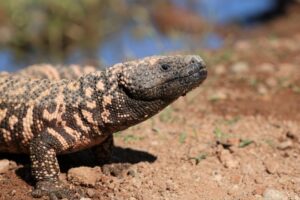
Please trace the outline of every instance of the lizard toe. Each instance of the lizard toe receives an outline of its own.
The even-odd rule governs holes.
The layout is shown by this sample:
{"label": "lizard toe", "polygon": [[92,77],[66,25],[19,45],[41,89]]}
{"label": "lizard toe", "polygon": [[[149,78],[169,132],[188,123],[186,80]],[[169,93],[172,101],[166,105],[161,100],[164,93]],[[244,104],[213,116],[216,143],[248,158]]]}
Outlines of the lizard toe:
{"label": "lizard toe", "polygon": [[79,199],[80,195],[74,190],[72,190],[64,186],[63,184],[49,181],[39,181],[37,184],[35,189],[31,193],[34,198],[40,198],[44,196],[48,196],[50,200],[67,199]]}

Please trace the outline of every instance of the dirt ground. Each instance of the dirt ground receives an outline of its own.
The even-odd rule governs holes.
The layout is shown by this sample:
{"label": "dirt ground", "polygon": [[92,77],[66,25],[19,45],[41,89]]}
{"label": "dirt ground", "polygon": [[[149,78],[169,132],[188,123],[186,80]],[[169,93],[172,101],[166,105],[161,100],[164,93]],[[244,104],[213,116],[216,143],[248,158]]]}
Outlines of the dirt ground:
{"label": "dirt ground", "polygon": [[[204,200],[264,200],[300,200],[300,44],[300,10],[297,6],[291,10],[290,14],[268,23],[264,26],[248,31],[239,31],[235,33],[228,33],[228,40],[224,48],[215,52],[199,51],[208,62],[209,74],[207,81],[200,87],[177,101],[152,119],[115,135],[116,145],[113,162],[102,169],[102,174],[100,168],[86,168],[81,170],[88,174],[86,170],[91,170],[91,176],[99,177],[89,183],[74,187],[81,189],[86,198],[94,199],[167,200],[195,199]],[[11,160],[9,169],[0,175],[0,199],[31,199],[29,193],[32,188],[32,181],[29,175],[28,160],[26,156],[13,157],[1,156],[1,160],[5,158]],[[68,176],[69,183],[76,184],[66,173],[70,167],[81,167],[82,157],[78,163],[75,158],[63,157],[61,160],[63,181]]]}

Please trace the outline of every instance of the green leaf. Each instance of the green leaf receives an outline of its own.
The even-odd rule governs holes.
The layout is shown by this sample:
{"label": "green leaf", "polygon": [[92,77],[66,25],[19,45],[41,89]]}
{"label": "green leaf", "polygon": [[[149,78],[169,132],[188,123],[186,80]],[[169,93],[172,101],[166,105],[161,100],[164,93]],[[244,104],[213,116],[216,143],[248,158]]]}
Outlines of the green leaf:
{"label": "green leaf", "polygon": [[247,139],[243,139],[243,141],[242,139],[239,145],[240,148],[243,148],[253,143],[255,141]]}

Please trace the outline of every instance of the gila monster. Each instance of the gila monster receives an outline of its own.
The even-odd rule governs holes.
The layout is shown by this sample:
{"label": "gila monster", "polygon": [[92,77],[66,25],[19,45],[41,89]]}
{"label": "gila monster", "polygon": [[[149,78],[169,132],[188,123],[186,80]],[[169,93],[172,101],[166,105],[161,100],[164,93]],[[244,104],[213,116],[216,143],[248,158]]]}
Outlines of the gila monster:
{"label": "gila monster", "polygon": [[[19,153],[25,153],[30,155],[32,175],[37,182],[31,196],[36,197],[48,196],[52,199],[56,199],[71,195],[69,190],[59,182],[59,175],[60,171],[56,155],[69,153],[89,148],[97,148],[101,151],[109,153],[112,142],[112,134],[139,123],[153,116],[178,98],[200,85],[207,78],[207,72],[204,61],[199,56],[193,55],[179,56],[154,56],[132,61],[117,64],[102,71],[94,71],[81,76],[74,80],[69,79],[53,80],[42,78],[31,78],[19,75],[1,74],[0,79],[0,152]],[[106,159],[104,155],[101,159]]]}

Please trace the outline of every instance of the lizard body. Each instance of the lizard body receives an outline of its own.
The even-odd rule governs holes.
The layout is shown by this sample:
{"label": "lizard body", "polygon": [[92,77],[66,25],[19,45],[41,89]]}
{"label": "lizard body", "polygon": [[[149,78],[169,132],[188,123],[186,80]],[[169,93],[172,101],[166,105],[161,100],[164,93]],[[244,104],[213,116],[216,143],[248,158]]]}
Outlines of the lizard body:
{"label": "lizard body", "polygon": [[199,85],[205,80],[207,73],[203,60],[198,56],[156,56],[118,64],[103,71],[95,71],[84,75],[76,80],[55,78],[50,79],[30,78],[17,75],[0,75],[0,152],[25,153],[30,155],[33,176],[37,181],[36,188],[33,192],[34,198],[46,195],[59,197],[63,191],[58,185],[59,167],[55,155],[73,152],[103,144],[106,139],[110,141],[114,132],[120,131],[145,120],[156,114],[179,97],[185,94]]}
{"label": "lizard body", "polygon": [[75,80],[84,75],[90,73],[97,71],[102,71],[105,69],[101,66],[97,67],[88,65],[83,66],[77,65],[62,66],[58,65],[42,64],[35,64],[37,65],[32,65],[27,67],[24,69],[20,70],[13,74],[23,76],[36,79],[44,79],[57,80],[66,79]]}

